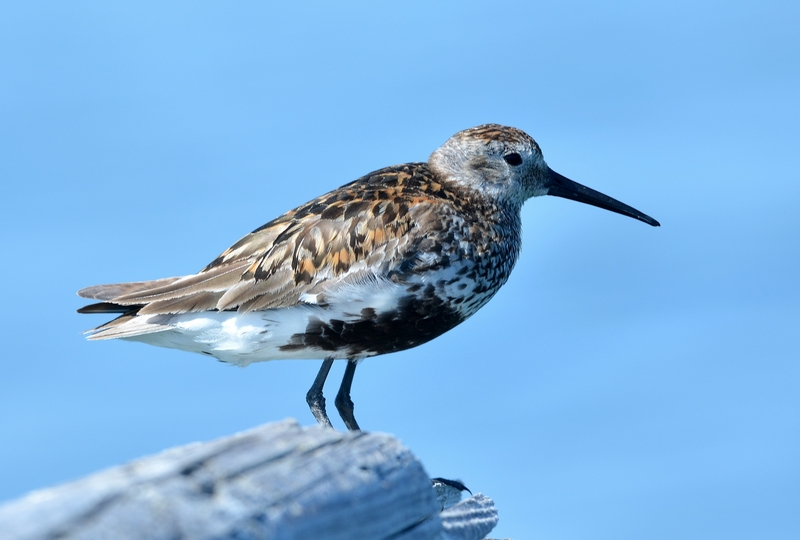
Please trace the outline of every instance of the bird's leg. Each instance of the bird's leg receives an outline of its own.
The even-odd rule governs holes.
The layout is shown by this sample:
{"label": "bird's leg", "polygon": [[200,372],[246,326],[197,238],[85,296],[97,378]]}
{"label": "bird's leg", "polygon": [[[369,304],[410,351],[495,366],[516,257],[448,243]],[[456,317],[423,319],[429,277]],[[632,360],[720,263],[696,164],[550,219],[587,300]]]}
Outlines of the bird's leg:
{"label": "bird's leg", "polygon": [[335,400],[335,404],[338,411],[347,428],[352,431],[359,431],[360,429],[353,414],[354,406],[352,399],[351,401],[350,393],[352,382],[357,364],[355,360],[349,359],[347,365],[343,379]]}
{"label": "bird's leg", "polygon": [[323,395],[323,387],[330,370],[333,363],[333,358],[327,358],[324,361],[313,383],[306,396],[306,400],[312,413],[319,424],[325,426],[333,428],[327,415],[325,399]]}

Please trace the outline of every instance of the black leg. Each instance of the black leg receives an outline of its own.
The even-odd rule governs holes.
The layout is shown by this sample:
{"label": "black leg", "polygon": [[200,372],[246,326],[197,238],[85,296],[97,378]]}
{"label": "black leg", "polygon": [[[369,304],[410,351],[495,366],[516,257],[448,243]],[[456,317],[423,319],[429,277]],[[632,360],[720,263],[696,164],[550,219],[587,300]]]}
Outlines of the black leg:
{"label": "black leg", "polygon": [[359,431],[360,429],[353,414],[354,406],[350,396],[350,392],[355,370],[357,365],[355,360],[348,360],[347,365],[343,379],[335,400],[335,404],[338,411],[347,428],[352,431]]}
{"label": "black leg", "polygon": [[312,413],[319,424],[333,428],[326,412],[326,408],[325,399],[323,395],[323,387],[330,370],[333,363],[333,358],[329,358],[324,360],[322,365],[313,383],[306,396],[306,400]]}

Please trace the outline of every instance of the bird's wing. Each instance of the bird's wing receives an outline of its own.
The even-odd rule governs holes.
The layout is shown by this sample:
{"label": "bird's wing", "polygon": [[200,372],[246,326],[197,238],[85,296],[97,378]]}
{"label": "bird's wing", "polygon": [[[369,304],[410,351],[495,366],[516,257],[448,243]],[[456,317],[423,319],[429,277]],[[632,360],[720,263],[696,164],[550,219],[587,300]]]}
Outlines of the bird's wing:
{"label": "bird's wing", "polygon": [[392,270],[412,265],[428,228],[420,225],[420,220],[430,220],[440,206],[450,198],[432,176],[426,164],[408,164],[378,171],[320,197],[285,214],[242,238],[196,275],[141,283],[91,287],[78,293],[83,296],[104,300],[102,305],[137,306],[139,315],[193,312],[209,310],[237,310],[241,312],[285,307],[303,303],[325,304],[326,293],[344,280],[372,279],[376,276],[392,280]]}

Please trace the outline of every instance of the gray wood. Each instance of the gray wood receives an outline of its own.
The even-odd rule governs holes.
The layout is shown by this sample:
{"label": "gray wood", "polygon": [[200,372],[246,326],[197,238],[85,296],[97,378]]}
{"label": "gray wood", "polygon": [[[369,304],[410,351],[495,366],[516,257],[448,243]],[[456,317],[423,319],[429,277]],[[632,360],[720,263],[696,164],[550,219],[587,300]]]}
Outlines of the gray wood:
{"label": "gray wood", "polygon": [[497,524],[497,513],[491,500],[480,494],[442,511],[428,476],[420,462],[394,437],[381,433],[339,432],[323,427],[302,428],[291,419],[208,442],[177,447],[55,487],[37,491],[0,506],[0,538],[11,540],[56,539],[262,539],[401,539],[434,538],[442,540],[483,538]]}
{"label": "gray wood", "polygon": [[479,493],[441,512],[440,516],[443,523],[443,530],[442,539],[463,540],[481,540],[494,528],[498,521],[497,511],[492,500],[484,495]]}

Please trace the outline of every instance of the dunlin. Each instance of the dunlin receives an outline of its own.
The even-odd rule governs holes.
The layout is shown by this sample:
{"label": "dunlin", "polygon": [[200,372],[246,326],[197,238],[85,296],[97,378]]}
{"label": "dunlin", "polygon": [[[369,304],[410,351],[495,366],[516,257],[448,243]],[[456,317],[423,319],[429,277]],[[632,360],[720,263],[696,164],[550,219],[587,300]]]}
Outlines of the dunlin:
{"label": "dunlin", "polygon": [[520,129],[491,124],[460,131],[435,150],[426,163],[409,163],[380,169],[290,211],[243,237],[196,274],[149,281],[94,286],[78,291],[80,296],[101,301],[77,310],[81,313],[119,314],[117,318],[89,331],[91,340],[119,338],[205,354],[235,365],[278,359],[323,359],[323,364],[306,398],[318,423],[329,425],[322,389],[334,358],[349,361],[335,403],[345,424],[351,430],[359,429],[349,394],[356,367],[363,358],[404,350],[424,343],[455,327],[485,305],[508,279],[521,248],[521,206],[529,198],[548,194],[590,204],[658,226],[658,221],[614,199],[572,181],[548,168],[538,144]]}

